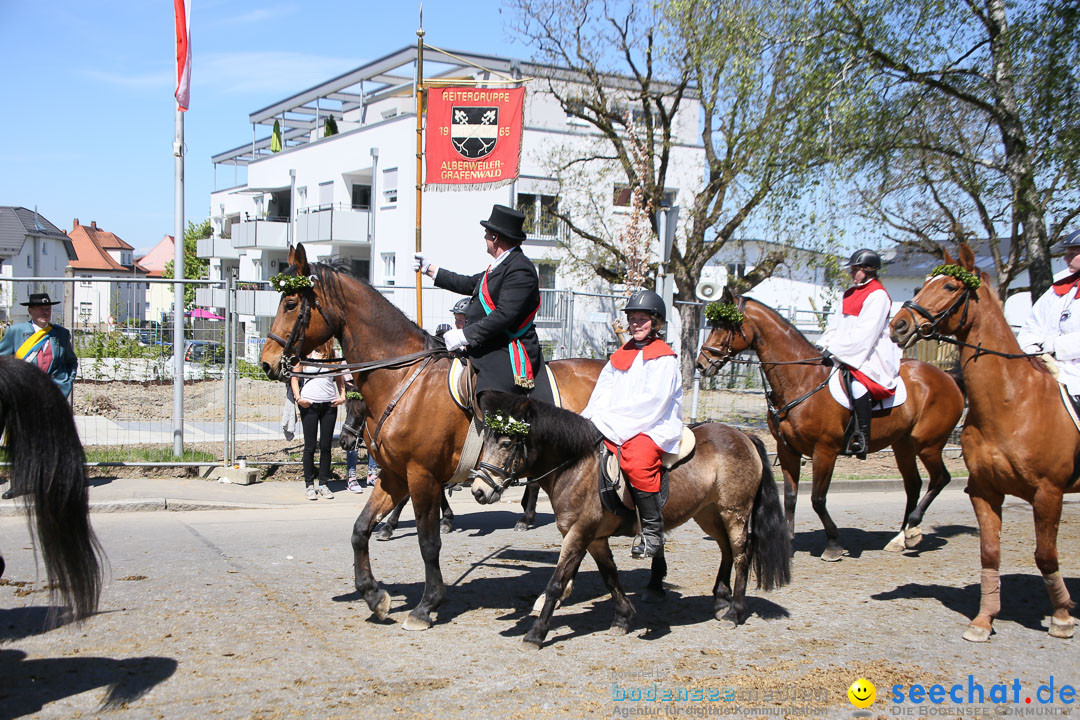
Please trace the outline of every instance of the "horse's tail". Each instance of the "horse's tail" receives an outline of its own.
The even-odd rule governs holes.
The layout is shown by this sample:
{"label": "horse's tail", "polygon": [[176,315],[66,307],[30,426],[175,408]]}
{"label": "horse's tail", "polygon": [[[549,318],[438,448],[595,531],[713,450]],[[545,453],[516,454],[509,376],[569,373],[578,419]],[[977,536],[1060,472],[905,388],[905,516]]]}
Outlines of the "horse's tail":
{"label": "horse's tail", "polygon": [[67,400],[50,378],[31,364],[10,356],[0,357],[0,424],[6,429],[8,458],[11,464],[11,488],[14,495],[22,497],[44,559],[50,592],[72,608],[77,620],[96,612],[102,584],[101,548],[90,525],[84,453]]}
{"label": "horse's tail", "polygon": [[757,587],[769,590],[789,584],[791,575],[791,541],[763,440],[747,433],[757,450],[762,464],[761,479],[752,509],[751,532],[751,558],[757,579]]}

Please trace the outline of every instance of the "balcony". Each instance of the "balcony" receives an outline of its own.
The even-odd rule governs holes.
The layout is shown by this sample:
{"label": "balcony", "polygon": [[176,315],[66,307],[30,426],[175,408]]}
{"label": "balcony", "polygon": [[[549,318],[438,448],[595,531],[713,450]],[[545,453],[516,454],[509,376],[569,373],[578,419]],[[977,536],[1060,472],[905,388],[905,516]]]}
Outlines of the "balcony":
{"label": "balcony", "polygon": [[368,230],[370,214],[368,210],[355,209],[346,205],[323,205],[323,206],[304,208],[298,211],[296,220],[295,239],[297,243],[317,243],[321,242],[350,243],[368,243]]}
{"label": "balcony", "polygon": [[259,218],[246,217],[239,224],[233,226],[233,247],[238,249],[245,248],[252,248],[284,250],[288,248],[288,218],[277,217]]}
{"label": "balcony", "polygon": [[218,237],[197,239],[197,257],[205,259],[217,258],[224,259],[239,259],[239,253],[234,246],[230,238]]}
{"label": "balcony", "polygon": [[569,294],[566,290],[546,289],[540,289],[541,305],[534,319],[535,324],[539,327],[560,327],[565,325],[568,317],[569,303]]}

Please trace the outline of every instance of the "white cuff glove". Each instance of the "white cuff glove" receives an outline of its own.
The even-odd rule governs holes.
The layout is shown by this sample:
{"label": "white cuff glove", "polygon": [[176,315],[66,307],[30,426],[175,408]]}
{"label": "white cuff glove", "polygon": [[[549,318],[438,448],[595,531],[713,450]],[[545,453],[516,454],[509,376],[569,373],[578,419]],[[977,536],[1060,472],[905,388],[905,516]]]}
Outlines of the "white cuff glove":
{"label": "white cuff glove", "polygon": [[454,329],[448,330],[443,337],[448,350],[453,351],[463,348],[468,344],[463,330],[455,328]]}
{"label": "white cuff glove", "polygon": [[426,274],[431,264],[429,260],[421,253],[415,253],[412,262],[412,269],[415,273],[417,271]]}

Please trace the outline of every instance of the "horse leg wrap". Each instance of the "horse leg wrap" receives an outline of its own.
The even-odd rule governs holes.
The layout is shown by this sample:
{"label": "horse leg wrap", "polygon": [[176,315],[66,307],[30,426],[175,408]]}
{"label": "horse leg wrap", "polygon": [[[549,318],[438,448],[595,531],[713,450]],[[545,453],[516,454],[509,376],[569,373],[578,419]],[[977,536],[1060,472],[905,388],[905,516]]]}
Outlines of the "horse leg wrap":
{"label": "horse leg wrap", "polygon": [[999,614],[1001,606],[1000,595],[1000,585],[999,570],[995,568],[983,568],[981,571],[981,593],[980,614],[994,618]]}
{"label": "horse leg wrap", "polygon": [[1055,610],[1060,609],[1071,610],[1074,606],[1060,572],[1059,571],[1043,576],[1043,580],[1045,584],[1053,606]]}

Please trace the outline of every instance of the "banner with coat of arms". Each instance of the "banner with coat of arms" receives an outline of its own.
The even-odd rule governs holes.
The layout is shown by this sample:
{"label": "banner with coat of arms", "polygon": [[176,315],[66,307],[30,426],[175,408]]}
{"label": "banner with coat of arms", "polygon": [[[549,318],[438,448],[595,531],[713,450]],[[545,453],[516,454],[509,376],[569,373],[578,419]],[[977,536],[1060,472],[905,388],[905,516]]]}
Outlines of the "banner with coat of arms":
{"label": "banner with coat of arms", "polygon": [[525,88],[439,87],[428,89],[426,143],[426,189],[449,190],[488,189],[512,182],[519,174]]}

